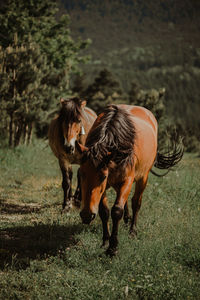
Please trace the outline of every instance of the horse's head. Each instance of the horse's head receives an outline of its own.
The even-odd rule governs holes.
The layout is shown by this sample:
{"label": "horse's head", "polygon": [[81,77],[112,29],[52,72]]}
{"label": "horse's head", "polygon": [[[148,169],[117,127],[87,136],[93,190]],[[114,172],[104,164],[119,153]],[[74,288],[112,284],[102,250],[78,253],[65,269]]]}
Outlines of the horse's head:
{"label": "horse's head", "polygon": [[82,208],[80,214],[83,224],[88,224],[94,219],[98,212],[98,209],[101,198],[106,188],[108,177],[108,167],[105,165],[95,166],[91,159],[87,157],[89,149],[83,145],[77,144],[78,151],[82,154],[82,162],[80,168],[81,186],[82,200],[81,198]]}
{"label": "horse's head", "polygon": [[78,139],[80,135],[84,135],[85,131],[82,122],[82,115],[83,109],[87,102],[78,98],[72,98],[70,99],[62,99],[60,100],[61,104],[60,116],[62,133],[63,133],[64,143],[65,148],[68,153],[73,154],[75,150],[75,143]]}

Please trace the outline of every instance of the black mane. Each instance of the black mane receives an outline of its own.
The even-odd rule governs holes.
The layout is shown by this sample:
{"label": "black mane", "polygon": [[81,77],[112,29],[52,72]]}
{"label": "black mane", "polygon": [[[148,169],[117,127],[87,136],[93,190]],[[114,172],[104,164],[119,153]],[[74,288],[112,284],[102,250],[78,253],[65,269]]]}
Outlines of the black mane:
{"label": "black mane", "polygon": [[115,105],[110,105],[103,110],[102,116],[98,125],[89,134],[86,141],[86,146],[90,149],[87,153],[87,157],[92,161],[95,166],[102,166],[106,164],[111,160],[115,162],[117,165],[121,164],[125,164],[125,165],[133,163],[133,157],[135,137],[136,134],[134,125],[130,117],[129,113]]}

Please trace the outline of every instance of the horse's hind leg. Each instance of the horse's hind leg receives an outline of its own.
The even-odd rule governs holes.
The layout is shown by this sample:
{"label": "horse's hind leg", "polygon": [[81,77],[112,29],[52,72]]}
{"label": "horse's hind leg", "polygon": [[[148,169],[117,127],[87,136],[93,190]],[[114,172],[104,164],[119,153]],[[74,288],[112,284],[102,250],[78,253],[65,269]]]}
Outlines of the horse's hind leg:
{"label": "horse's hind leg", "polygon": [[81,204],[81,191],[80,176],[80,167],[77,172],[77,187],[73,197],[73,203],[76,207],[80,208]]}
{"label": "horse's hind leg", "polygon": [[64,194],[64,198],[62,208],[66,210],[68,212],[70,210],[71,206],[72,191],[71,187],[72,175],[72,170],[71,166],[65,166],[67,165],[59,161],[62,174],[63,179],[62,182],[62,186]]}
{"label": "horse's hind leg", "polygon": [[142,178],[138,181],[136,183],[135,192],[132,198],[132,210],[133,214],[130,228],[130,232],[134,237],[137,233],[136,227],[137,221],[138,213],[140,209],[142,200],[142,195],[146,186],[148,178],[148,173],[146,176]]}

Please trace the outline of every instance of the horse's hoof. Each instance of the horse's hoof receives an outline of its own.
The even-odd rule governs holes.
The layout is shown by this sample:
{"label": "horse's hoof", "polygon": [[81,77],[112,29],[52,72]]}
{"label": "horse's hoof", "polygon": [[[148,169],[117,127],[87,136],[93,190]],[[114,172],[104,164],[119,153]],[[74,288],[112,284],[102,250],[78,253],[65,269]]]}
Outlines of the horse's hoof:
{"label": "horse's hoof", "polygon": [[105,240],[105,242],[104,240],[101,246],[101,248],[104,248],[108,246],[109,240]]}
{"label": "horse's hoof", "polygon": [[109,247],[106,252],[106,255],[112,257],[116,256],[117,252],[117,249],[115,248],[111,248]]}
{"label": "horse's hoof", "polygon": [[125,225],[128,225],[129,221],[130,223],[131,217],[129,216],[127,216],[123,218],[124,220]]}
{"label": "horse's hoof", "polygon": [[70,212],[71,206],[67,206],[64,208],[62,208],[61,213],[62,214],[69,214]]}
{"label": "horse's hoof", "polygon": [[75,208],[80,208],[81,206],[81,201],[79,199],[75,198],[73,198],[72,203],[73,201],[73,206],[77,207]]}

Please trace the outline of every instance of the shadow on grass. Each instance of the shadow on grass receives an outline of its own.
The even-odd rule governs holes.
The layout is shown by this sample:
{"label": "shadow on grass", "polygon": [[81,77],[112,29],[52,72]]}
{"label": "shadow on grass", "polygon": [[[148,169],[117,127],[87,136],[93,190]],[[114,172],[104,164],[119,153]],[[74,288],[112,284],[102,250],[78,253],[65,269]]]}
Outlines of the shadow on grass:
{"label": "shadow on grass", "polygon": [[72,246],[76,245],[78,241],[77,241],[75,236],[83,230],[83,226],[81,224],[75,225],[66,225],[51,224],[53,225],[37,224],[39,225],[10,228],[7,228],[3,230],[0,230],[0,268],[3,269],[6,267],[13,267],[16,269],[24,269],[30,265],[30,259],[42,259],[50,255],[53,256],[58,254],[59,250],[62,250]]}
{"label": "shadow on grass", "polygon": [[17,214],[27,214],[35,212],[38,212],[41,208],[37,206],[24,205],[12,204],[7,202],[3,199],[0,199],[0,213],[3,214],[10,214],[8,215]]}

